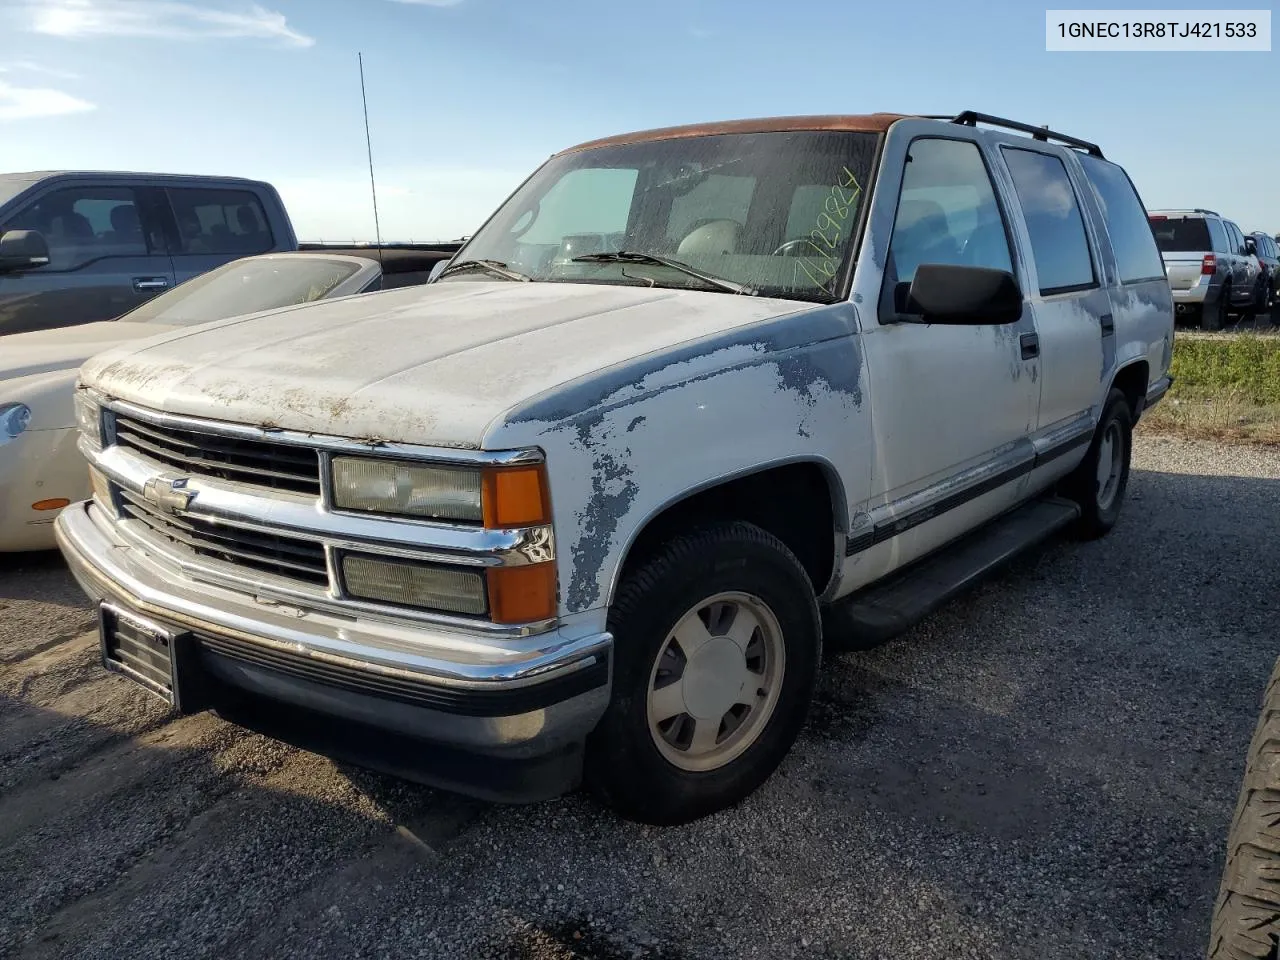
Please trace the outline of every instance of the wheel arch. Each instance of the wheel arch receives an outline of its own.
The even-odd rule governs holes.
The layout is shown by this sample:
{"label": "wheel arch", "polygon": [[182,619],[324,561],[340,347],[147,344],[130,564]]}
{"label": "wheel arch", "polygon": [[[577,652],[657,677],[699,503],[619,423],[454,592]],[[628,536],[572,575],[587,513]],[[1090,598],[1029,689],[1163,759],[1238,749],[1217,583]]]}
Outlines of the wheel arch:
{"label": "wheel arch", "polygon": [[[836,466],[822,456],[792,456],[766,462],[688,487],[658,504],[641,517],[624,541],[618,561],[610,573],[605,605],[612,606],[623,576],[629,565],[647,553],[650,546],[661,542],[668,533],[688,528],[688,523],[698,516],[697,508],[712,496],[736,488],[749,490],[747,498],[758,492],[763,483],[789,474],[795,477],[821,477],[826,493],[826,504],[807,504],[799,526],[801,538],[816,530],[826,530],[830,547],[820,560],[807,549],[796,550],[795,532],[772,529],[777,524],[759,523],[762,527],[777,536],[796,554],[812,580],[821,579],[821,583],[814,582],[815,593],[821,597],[834,587],[840,573],[843,539],[849,528],[848,502],[844,483]],[[724,519],[733,509],[720,516],[714,510],[707,514],[707,520]],[[739,517],[750,522],[759,522],[760,517]],[[802,480],[787,479],[787,483],[802,484]],[[733,497],[733,505],[738,507],[740,500]]]}
{"label": "wheel arch", "polygon": [[[1148,360],[1140,357],[1125,362],[1113,373],[1107,393],[1112,389],[1119,389],[1127,398],[1135,425],[1143,412],[1149,384],[1150,368]],[[1105,405],[1105,395],[1103,401]]]}

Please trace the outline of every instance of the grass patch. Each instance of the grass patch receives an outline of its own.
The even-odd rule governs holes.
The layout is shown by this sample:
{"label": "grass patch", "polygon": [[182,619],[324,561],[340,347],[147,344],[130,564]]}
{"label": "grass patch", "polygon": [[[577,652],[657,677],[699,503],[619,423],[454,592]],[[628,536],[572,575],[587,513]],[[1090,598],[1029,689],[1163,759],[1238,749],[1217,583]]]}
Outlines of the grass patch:
{"label": "grass patch", "polygon": [[1280,445],[1280,336],[1245,332],[1233,334],[1179,334],[1175,341],[1171,373],[1175,377],[1174,386],[1163,402],[1142,417],[1142,428],[1147,432],[1170,433],[1182,436]]}
{"label": "grass patch", "polygon": [[1247,332],[1225,335],[1179,335],[1175,339],[1171,373],[1175,378],[1175,394],[1185,399],[1217,399],[1230,395],[1239,401],[1261,405],[1280,404],[1280,336]]}

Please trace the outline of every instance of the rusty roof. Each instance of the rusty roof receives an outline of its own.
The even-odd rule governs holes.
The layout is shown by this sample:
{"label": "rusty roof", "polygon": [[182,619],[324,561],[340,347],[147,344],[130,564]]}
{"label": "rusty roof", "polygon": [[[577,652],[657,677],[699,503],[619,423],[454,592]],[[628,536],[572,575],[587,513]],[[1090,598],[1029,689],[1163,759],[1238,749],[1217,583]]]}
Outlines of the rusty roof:
{"label": "rusty roof", "polygon": [[588,141],[562,151],[568,153],[598,147],[713,135],[773,132],[826,131],[882,133],[896,121],[913,115],[890,113],[876,113],[861,115],[826,115],[759,118],[668,127],[630,133]]}

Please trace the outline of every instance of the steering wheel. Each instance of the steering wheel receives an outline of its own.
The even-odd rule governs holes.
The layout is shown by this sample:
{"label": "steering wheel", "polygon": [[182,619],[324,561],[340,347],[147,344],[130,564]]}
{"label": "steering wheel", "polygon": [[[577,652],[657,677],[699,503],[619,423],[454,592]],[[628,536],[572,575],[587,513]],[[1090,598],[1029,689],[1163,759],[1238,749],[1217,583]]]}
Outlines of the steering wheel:
{"label": "steering wheel", "polygon": [[798,255],[791,252],[793,248],[797,248],[806,243],[813,251],[810,255],[820,256],[822,255],[816,248],[812,240],[806,237],[792,239],[785,242],[776,249],[771,255],[774,256],[793,256]]}

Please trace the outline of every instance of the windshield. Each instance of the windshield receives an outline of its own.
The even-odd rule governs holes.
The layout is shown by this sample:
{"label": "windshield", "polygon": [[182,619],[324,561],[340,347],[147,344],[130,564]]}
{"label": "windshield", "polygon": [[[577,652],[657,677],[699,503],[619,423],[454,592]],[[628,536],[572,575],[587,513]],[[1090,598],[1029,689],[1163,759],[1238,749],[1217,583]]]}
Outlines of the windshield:
{"label": "windshield", "polygon": [[1197,252],[1214,250],[1204,218],[1169,218],[1153,217],[1150,221],[1157,244],[1161,252]]}
{"label": "windshield", "polygon": [[339,284],[362,268],[358,262],[301,256],[275,256],[266,258],[245,258],[200,275],[150,300],[119,319],[130,321],[182,325],[197,324],[311,301],[324,297]]}
{"label": "windshield", "polygon": [[[443,282],[501,279],[490,269],[458,269],[469,261],[485,260],[511,268],[535,281],[629,284],[734,292],[739,286],[763,296],[829,302],[839,290],[878,141],[874,133],[774,132],[704,136],[604,146],[555,156],[518,190],[457,256]],[[618,252],[663,257],[730,284],[721,286],[666,263],[642,262],[639,257],[575,261],[575,257]]]}

